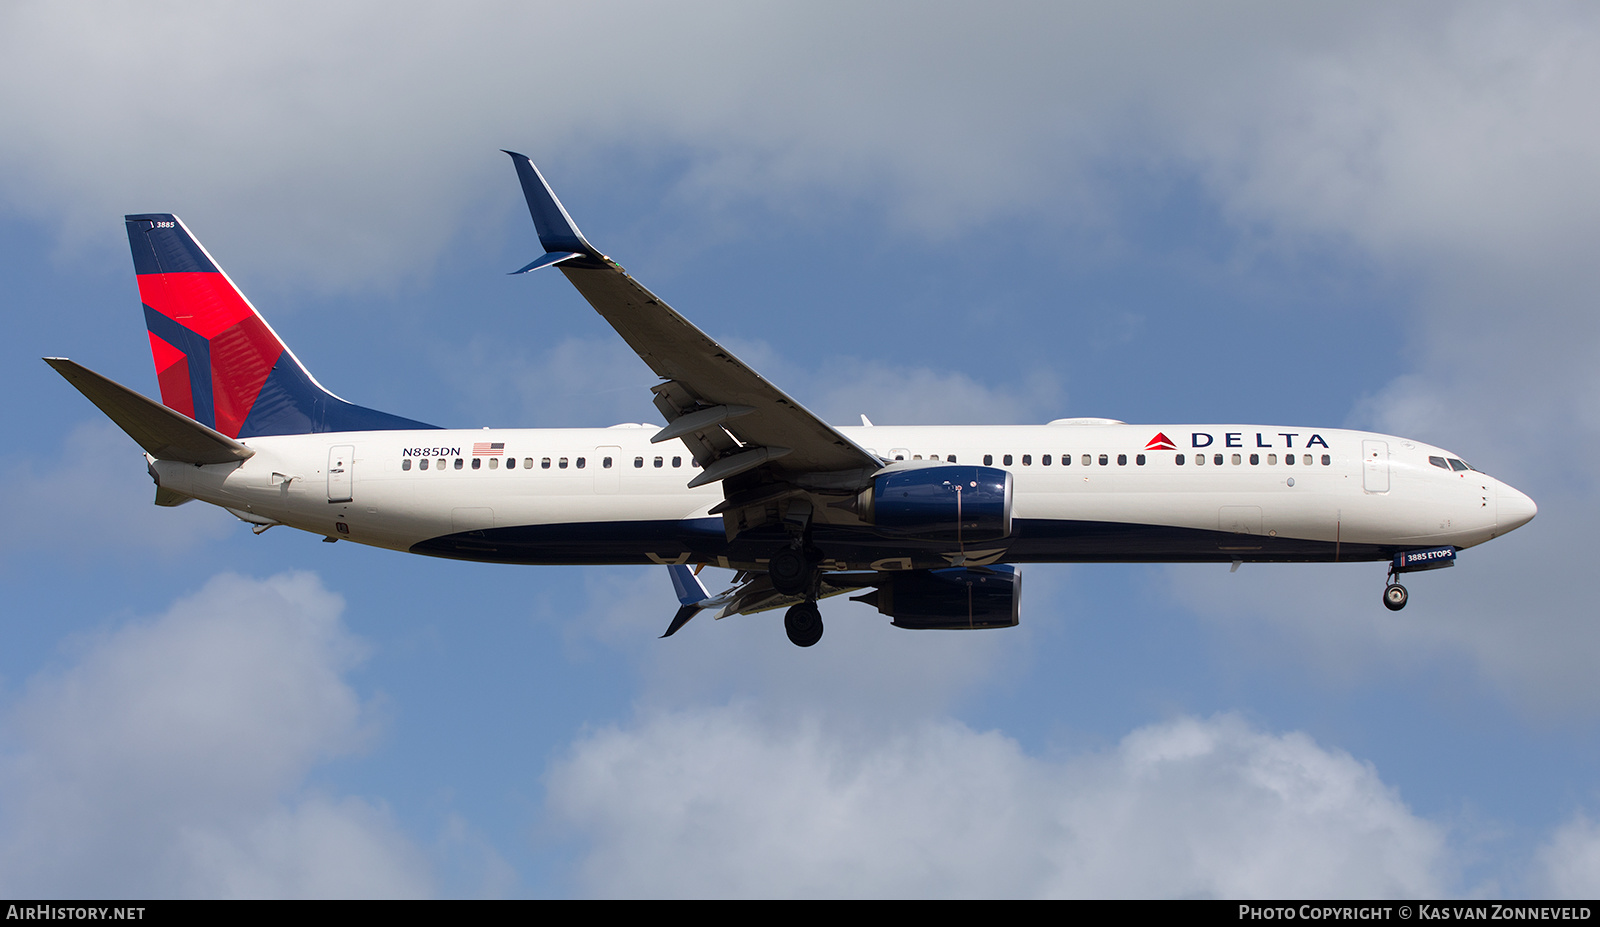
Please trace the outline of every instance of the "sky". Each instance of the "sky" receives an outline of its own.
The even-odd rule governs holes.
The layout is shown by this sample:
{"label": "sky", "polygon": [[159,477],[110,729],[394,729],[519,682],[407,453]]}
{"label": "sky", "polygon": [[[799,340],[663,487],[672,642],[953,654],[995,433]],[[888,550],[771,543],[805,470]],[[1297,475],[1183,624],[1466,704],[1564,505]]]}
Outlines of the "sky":
{"label": "sky", "polygon": [[[1600,10],[1588,3],[1006,3],[982,11],[952,3],[386,3],[4,5],[0,10],[0,259],[7,283],[0,540],[0,895],[62,897],[1593,897],[1600,892],[1600,655],[1584,530],[1599,510],[1600,293]],[[776,613],[699,622],[658,641],[676,606],[664,569],[512,567],[430,560],[246,525],[204,504],[158,509],[137,447],[37,358],[62,355],[157,395],[121,216],[177,212],[324,385],[354,402],[445,426],[533,427],[655,422],[650,373],[556,272],[507,276],[541,252],[503,147],[532,155],[591,242],[791,395],[834,423],[1013,423],[1092,415],[1146,423],[1237,422],[1371,429],[1443,446],[1536,499],[1539,518],[1441,571],[1411,576],[1405,612],[1381,608],[1384,565],[1028,565],[1020,627],[982,632],[904,632],[862,604],[824,602],[827,637],[808,651],[788,644]]]}

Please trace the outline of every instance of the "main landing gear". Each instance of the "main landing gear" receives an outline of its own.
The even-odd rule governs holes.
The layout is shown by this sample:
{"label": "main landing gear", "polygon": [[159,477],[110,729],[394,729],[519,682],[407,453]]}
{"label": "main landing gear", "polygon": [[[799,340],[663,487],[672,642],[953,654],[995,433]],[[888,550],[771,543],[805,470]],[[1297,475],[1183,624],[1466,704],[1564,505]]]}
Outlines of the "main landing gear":
{"label": "main landing gear", "polygon": [[807,601],[792,606],[787,612],[784,619],[785,630],[791,642],[799,647],[811,647],[822,638],[824,628],[819,608],[814,601]]}
{"label": "main landing gear", "polygon": [[793,543],[775,552],[768,563],[768,576],[776,592],[786,596],[804,596],[805,601],[790,607],[785,616],[785,630],[791,642],[800,647],[811,647],[819,641],[824,630],[819,608],[816,604],[820,583],[820,576],[817,565],[823,557],[806,543],[804,533],[798,535]]}
{"label": "main landing gear", "polygon": [[811,584],[813,565],[810,558],[802,547],[786,546],[774,554],[768,564],[768,576],[775,590],[782,595],[792,596],[805,594]]}

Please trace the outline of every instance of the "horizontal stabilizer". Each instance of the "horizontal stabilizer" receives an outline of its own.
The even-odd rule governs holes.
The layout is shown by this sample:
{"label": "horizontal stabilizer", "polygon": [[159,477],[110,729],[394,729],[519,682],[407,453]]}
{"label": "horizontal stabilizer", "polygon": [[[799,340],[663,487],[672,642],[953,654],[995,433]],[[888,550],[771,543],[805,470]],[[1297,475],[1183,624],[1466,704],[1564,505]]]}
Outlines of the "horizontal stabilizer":
{"label": "horizontal stabilizer", "polygon": [[66,358],[42,358],[82,393],[154,458],[198,464],[226,463],[248,459],[255,454],[253,450],[221,433]]}

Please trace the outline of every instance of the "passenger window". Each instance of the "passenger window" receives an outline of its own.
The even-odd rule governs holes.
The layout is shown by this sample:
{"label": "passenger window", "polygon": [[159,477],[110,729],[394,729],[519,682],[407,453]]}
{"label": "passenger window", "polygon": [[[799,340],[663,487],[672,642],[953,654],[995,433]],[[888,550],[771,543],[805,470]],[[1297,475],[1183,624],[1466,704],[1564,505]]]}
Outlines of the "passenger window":
{"label": "passenger window", "polygon": [[1322,465],[1327,466],[1331,464],[1331,455],[1327,454],[1323,454],[1321,457],[1321,461]]}
{"label": "passenger window", "polygon": [[523,465],[525,469],[533,469],[533,458],[524,458]]}
{"label": "passenger window", "polygon": [[458,470],[463,469],[464,465],[464,462],[462,458],[455,458],[454,463],[454,468]]}
{"label": "passenger window", "polygon": [[1117,457],[1117,464],[1120,466],[1124,466],[1128,463],[1128,458],[1126,454],[1118,454]]}
{"label": "passenger window", "polygon": [[1109,461],[1108,455],[1102,453],[1099,457],[1099,465],[1104,466],[1108,465]]}
{"label": "passenger window", "polygon": [[[1092,456],[1088,454],[1083,454],[1081,461],[1082,465],[1087,466],[1091,465],[1092,461]],[[1104,460],[1101,462],[1104,463]]]}
{"label": "passenger window", "polygon": [[603,457],[602,464],[602,468],[608,469],[613,466],[613,458],[609,457]]}
{"label": "passenger window", "polygon": [[1140,466],[1144,466],[1146,462],[1146,455],[1142,454],[1138,454],[1135,459],[1136,465]]}
{"label": "passenger window", "polygon": [[1071,466],[1073,458],[1071,454],[1061,454],[1061,466]]}
{"label": "passenger window", "polygon": [[664,457],[656,456],[653,461],[653,466],[658,469],[663,467],[664,463]]}
{"label": "passenger window", "polygon": [[957,459],[956,455],[951,454],[946,456],[946,462],[951,463],[956,463]]}
{"label": "passenger window", "polygon": [[493,470],[498,469],[499,465],[499,458],[489,458],[489,469]]}
{"label": "passenger window", "polygon": [[1284,463],[1287,465],[1291,465],[1295,464],[1296,460],[1296,456],[1292,454],[1286,454],[1284,458]]}
{"label": "passenger window", "polygon": [[682,457],[676,456],[672,458],[671,464],[673,468],[680,468],[682,461]]}
{"label": "passenger window", "polygon": [[575,463],[576,468],[581,469],[585,468],[586,464],[586,458],[582,457],[577,457]]}
{"label": "passenger window", "polygon": [[1032,455],[1022,455],[1022,466],[1032,466]]}
{"label": "passenger window", "polygon": [[1234,465],[1240,465],[1242,462],[1242,458],[1240,454],[1232,454],[1231,457],[1231,463]]}
{"label": "passenger window", "polygon": [[506,465],[507,469],[515,469],[517,461],[515,457],[511,457],[506,459]]}
{"label": "passenger window", "polygon": [[922,455],[918,454],[915,454],[911,456],[913,460],[923,460]]}
{"label": "passenger window", "polygon": [[1052,455],[1047,454],[1043,455],[1042,454],[1041,463],[1044,466],[1050,466],[1052,461]]}
{"label": "passenger window", "polygon": [[557,468],[560,469],[564,469],[568,468],[569,463],[568,458],[563,457],[558,459]]}
{"label": "passenger window", "polygon": [[474,457],[472,460],[471,468],[475,470],[481,469],[482,463],[482,458]]}
{"label": "passenger window", "polygon": [[[1185,455],[1181,453],[1175,454],[1175,464],[1180,466],[1185,464]],[[1203,457],[1199,457],[1198,460],[1203,460]]]}
{"label": "passenger window", "polygon": [[411,458],[406,458],[402,460],[402,465],[401,469],[404,471],[409,471],[411,468]]}
{"label": "passenger window", "polygon": [[1206,462],[1206,455],[1196,455],[1195,460],[1195,465],[1199,466],[1203,466]]}
{"label": "passenger window", "polygon": [[641,455],[641,457],[636,457],[634,464],[635,468],[643,468],[644,464],[644,459]]}
{"label": "passenger window", "polygon": [[983,458],[983,462],[985,466],[992,466],[993,462],[993,457],[989,454],[985,454]]}
{"label": "passenger window", "polygon": [[1303,465],[1308,466],[1312,465],[1313,459],[1311,454],[1303,454],[1302,461]]}
{"label": "passenger window", "polygon": [[1013,457],[1010,453],[1003,456],[1003,464],[1006,466],[1011,466],[1013,462]]}
{"label": "passenger window", "polygon": [[1260,455],[1258,454],[1252,453],[1249,457],[1250,464],[1253,466],[1259,465],[1260,461]]}
{"label": "passenger window", "polygon": [[552,464],[551,458],[546,457],[541,459],[541,469],[549,469]]}
{"label": "passenger window", "polygon": [[1267,461],[1268,465],[1275,465],[1277,462],[1277,454],[1267,454]]}

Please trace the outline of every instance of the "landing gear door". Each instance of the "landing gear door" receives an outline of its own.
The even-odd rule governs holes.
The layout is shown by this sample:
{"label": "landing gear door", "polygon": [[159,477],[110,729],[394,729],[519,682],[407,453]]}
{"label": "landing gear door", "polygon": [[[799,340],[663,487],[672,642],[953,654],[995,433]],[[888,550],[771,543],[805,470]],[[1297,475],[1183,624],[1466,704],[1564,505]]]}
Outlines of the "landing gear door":
{"label": "landing gear door", "polygon": [[1363,479],[1364,489],[1370,493],[1387,493],[1390,488],[1390,472],[1387,442],[1374,440],[1364,440],[1362,444],[1363,452]]}
{"label": "landing gear door", "polygon": [[328,502],[333,503],[352,502],[353,462],[354,446],[342,445],[330,448],[328,461],[327,478]]}

